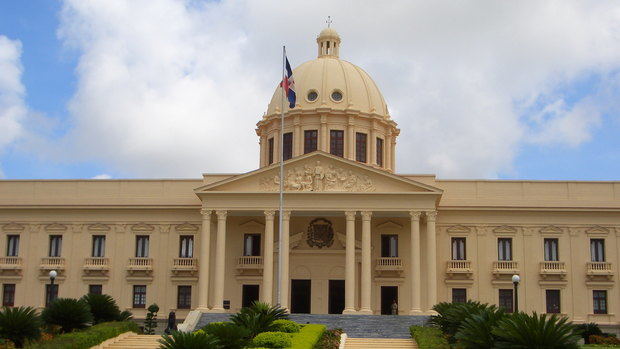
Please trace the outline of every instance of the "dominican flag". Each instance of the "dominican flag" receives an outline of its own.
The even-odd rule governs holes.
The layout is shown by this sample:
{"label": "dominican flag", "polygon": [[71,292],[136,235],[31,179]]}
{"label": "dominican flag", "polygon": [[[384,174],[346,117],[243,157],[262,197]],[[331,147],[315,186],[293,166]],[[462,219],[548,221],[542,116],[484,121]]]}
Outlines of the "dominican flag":
{"label": "dominican flag", "polygon": [[286,95],[289,102],[289,108],[295,108],[296,97],[295,86],[292,70],[287,57],[285,55],[285,66],[286,70],[283,74],[283,79],[280,85],[283,89]]}

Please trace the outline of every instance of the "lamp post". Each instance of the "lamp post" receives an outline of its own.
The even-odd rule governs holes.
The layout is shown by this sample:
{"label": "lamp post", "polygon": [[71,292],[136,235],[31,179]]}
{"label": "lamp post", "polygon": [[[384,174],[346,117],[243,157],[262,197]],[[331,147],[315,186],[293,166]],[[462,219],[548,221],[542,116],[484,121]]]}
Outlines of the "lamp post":
{"label": "lamp post", "polygon": [[57,277],[57,272],[56,270],[52,270],[49,272],[50,284],[50,288],[49,295],[48,304],[52,302],[53,301],[54,285],[55,278]]}
{"label": "lamp post", "polygon": [[515,275],[512,276],[512,280],[514,287],[514,307],[515,313],[519,311],[518,306],[518,287],[520,280],[520,276],[515,274]]}

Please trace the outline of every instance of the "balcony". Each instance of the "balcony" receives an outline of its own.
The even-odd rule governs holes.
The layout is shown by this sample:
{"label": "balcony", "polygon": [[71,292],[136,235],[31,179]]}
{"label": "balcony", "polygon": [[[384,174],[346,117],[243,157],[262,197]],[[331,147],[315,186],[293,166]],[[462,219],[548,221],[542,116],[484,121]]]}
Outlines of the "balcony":
{"label": "balcony", "polygon": [[14,271],[21,270],[22,268],[22,261],[21,257],[0,257],[0,270],[4,271],[5,270],[10,270]]}
{"label": "balcony", "polygon": [[131,275],[135,272],[140,272],[151,273],[153,269],[153,262],[152,258],[137,257],[135,258],[130,258],[127,266],[127,270]]}
{"label": "balcony", "polygon": [[383,257],[377,259],[376,264],[375,270],[380,272],[385,271],[395,271],[399,272],[403,270],[403,267],[401,258],[397,257]]}
{"label": "balcony", "polygon": [[608,262],[586,262],[586,273],[587,277],[591,279],[598,276],[602,276],[606,277],[610,279],[613,277],[612,263]]}
{"label": "balcony", "polygon": [[172,273],[176,274],[185,272],[194,273],[198,270],[198,264],[196,258],[174,258],[173,260]]}
{"label": "balcony", "polygon": [[51,270],[55,270],[59,272],[63,271],[65,268],[65,259],[61,257],[45,257],[41,259],[40,268],[42,272],[50,271]]}
{"label": "balcony", "polygon": [[83,269],[86,273],[93,272],[107,272],[110,268],[109,259],[104,257],[90,257],[85,259]]}
{"label": "balcony", "polygon": [[449,276],[458,275],[469,275],[473,273],[471,261],[467,260],[451,260],[447,262],[446,272]]}
{"label": "balcony", "polygon": [[496,275],[497,276],[508,274],[512,275],[513,274],[518,274],[519,272],[518,266],[518,262],[514,261],[494,261],[492,267],[492,273]]}
{"label": "balcony", "polygon": [[263,269],[263,257],[261,256],[243,256],[238,258],[237,270],[238,269],[242,270]]}
{"label": "balcony", "polygon": [[565,262],[555,261],[545,261],[540,263],[540,274],[543,279],[549,276],[558,276],[563,279],[567,273],[565,265]]}

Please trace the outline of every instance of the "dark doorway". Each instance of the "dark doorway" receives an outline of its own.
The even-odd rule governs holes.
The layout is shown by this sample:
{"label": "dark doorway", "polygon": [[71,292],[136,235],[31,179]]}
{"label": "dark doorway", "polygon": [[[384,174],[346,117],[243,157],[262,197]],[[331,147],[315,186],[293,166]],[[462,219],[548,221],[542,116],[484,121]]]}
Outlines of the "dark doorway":
{"label": "dark doorway", "polygon": [[342,314],[345,306],[345,280],[329,280],[329,291],[328,298],[329,296],[328,311],[329,314]]}
{"label": "dark doorway", "polygon": [[392,305],[395,300],[398,304],[398,286],[381,286],[381,315],[392,315]]}
{"label": "dark doorway", "polygon": [[291,313],[310,313],[311,305],[311,280],[291,280]]}
{"label": "dark doorway", "polygon": [[248,307],[252,305],[252,303],[259,300],[259,285],[243,285],[242,288],[242,307]]}

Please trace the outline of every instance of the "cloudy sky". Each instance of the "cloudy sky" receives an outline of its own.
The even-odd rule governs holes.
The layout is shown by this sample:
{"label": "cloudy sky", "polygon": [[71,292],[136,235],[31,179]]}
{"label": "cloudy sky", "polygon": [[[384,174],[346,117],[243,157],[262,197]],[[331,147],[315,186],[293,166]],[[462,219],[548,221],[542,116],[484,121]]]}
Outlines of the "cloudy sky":
{"label": "cloudy sky", "polygon": [[620,1],[573,1],[312,1],[288,1],[285,7],[281,1],[119,0],[0,0],[0,177],[8,179],[33,178],[124,178],[199,177],[202,172],[244,172],[258,167],[258,142],[253,128],[266,108],[280,75],[281,47],[284,43],[293,66],[316,57],[315,39],[329,14],[342,38],[341,58],[361,66],[373,77],[383,91],[393,118],[402,130],[397,145],[397,171],[401,173],[435,173],[441,178],[596,179],[620,179]]}

